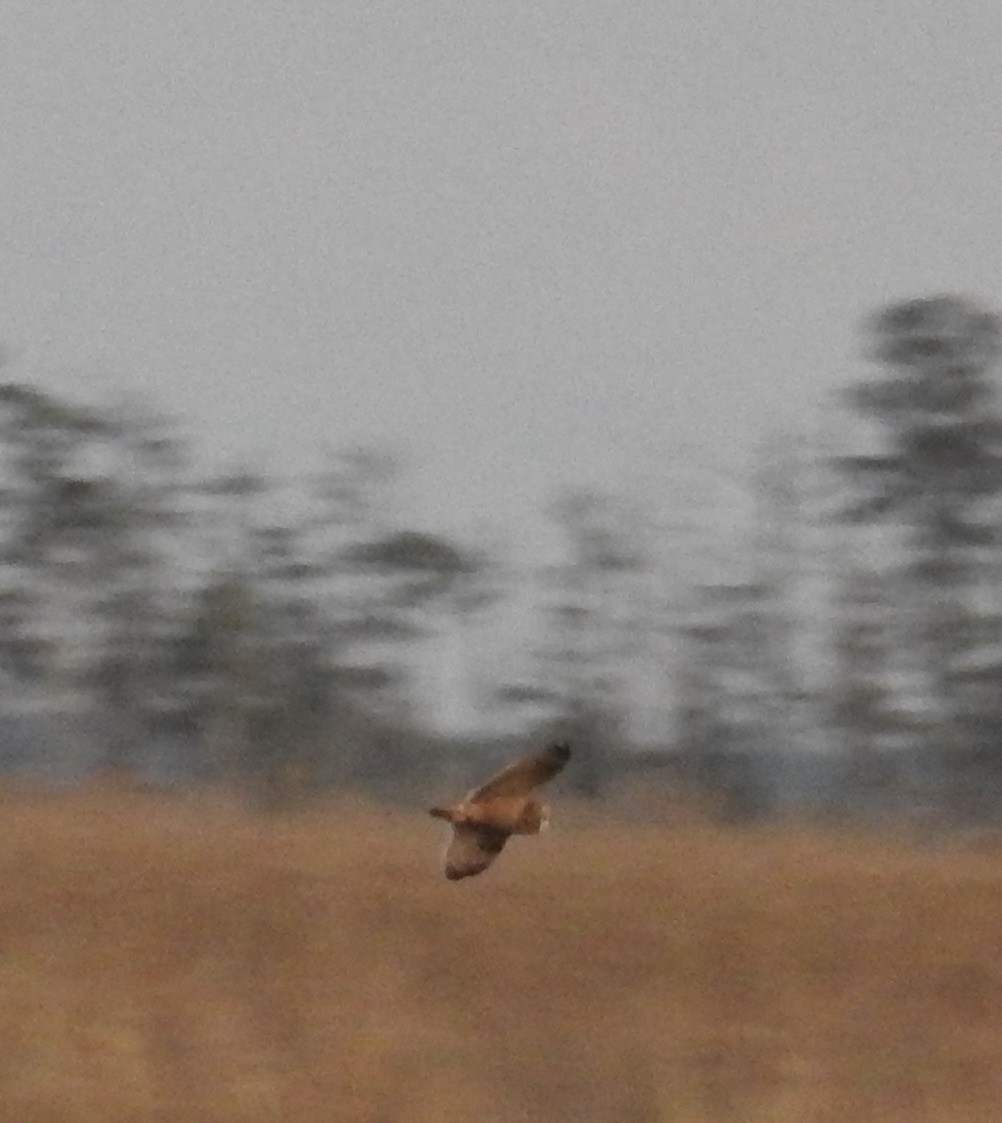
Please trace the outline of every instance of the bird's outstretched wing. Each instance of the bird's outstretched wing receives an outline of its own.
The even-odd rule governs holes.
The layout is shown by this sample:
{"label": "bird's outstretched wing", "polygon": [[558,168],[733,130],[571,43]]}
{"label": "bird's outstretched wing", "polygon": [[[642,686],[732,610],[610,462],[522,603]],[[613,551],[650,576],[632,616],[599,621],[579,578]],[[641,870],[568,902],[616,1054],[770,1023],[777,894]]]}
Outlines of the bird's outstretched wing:
{"label": "bird's outstretched wing", "polygon": [[480,873],[490,865],[505,846],[508,836],[506,831],[484,826],[476,826],[465,824],[455,824],[450,842],[445,853],[445,875],[450,880],[456,880]]}
{"label": "bird's outstretched wing", "polygon": [[563,743],[553,743],[541,753],[522,758],[510,764],[480,787],[473,791],[469,798],[471,802],[485,803],[495,799],[527,795],[533,789],[549,780],[561,770],[569,759],[571,754],[569,746]]}

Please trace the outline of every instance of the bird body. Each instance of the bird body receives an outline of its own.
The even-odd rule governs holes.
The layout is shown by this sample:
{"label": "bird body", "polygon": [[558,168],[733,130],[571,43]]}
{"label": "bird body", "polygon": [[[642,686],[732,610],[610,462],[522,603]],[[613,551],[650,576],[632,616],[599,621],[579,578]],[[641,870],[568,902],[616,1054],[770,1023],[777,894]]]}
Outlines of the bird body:
{"label": "bird body", "polygon": [[541,753],[517,760],[457,803],[431,808],[429,814],[451,823],[453,833],[445,855],[445,874],[448,879],[457,880],[480,873],[492,863],[512,835],[532,835],[549,826],[548,808],[530,793],[562,769],[571,755],[568,745],[554,743]]}

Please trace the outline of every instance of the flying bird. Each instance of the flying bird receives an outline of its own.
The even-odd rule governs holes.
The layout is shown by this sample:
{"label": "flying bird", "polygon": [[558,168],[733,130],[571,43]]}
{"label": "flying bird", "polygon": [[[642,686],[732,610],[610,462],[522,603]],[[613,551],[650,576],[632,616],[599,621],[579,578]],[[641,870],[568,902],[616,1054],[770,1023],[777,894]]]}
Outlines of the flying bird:
{"label": "flying bird", "polygon": [[541,753],[522,758],[510,764],[480,787],[473,790],[460,802],[431,808],[429,814],[451,824],[453,833],[445,854],[445,875],[451,881],[482,873],[502,850],[510,836],[516,834],[533,835],[549,825],[548,808],[531,795],[534,790],[560,772],[571,756],[569,745],[554,742]]}

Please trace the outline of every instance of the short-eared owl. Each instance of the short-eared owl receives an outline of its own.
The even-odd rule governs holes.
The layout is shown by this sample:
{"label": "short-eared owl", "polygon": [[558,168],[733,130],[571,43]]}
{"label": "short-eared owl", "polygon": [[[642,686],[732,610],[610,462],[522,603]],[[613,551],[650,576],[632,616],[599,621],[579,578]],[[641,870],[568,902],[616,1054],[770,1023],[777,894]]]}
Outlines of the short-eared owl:
{"label": "short-eared owl", "polygon": [[453,834],[445,854],[445,874],[448,879],[456,880],[482,872],[493,862],[512,834],[535,834],[548,824],[548,808],[531,796],[533,790],[555,776],[569,760],[571,753],[567,744],[553,743],[541,753],[517,760],[457,803],[431,808],[430,814],[451,823]]}

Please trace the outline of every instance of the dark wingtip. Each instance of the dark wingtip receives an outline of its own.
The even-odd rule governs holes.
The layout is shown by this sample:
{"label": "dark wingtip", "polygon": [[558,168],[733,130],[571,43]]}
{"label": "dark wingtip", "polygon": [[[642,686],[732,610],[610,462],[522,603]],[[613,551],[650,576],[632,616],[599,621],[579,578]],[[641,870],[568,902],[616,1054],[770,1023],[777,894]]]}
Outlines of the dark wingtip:
{"label": "dark wingtip", "polygon": [[562,764],[569,760],[572,754],[568,742],[554,742],[550,747],[550,751]]}
{"label": "dark wingtip", "polygon": [[448,880],[454,881],[475,875],[483,871],[479,868],[457,867],[447,867],[445,871],[445,875]]}
{"label": "dark wingtip", "polygon": [[447,809],[440,807],[433,807],[427,810],[430,816],[448,821],[451,821],[451,817]]}

